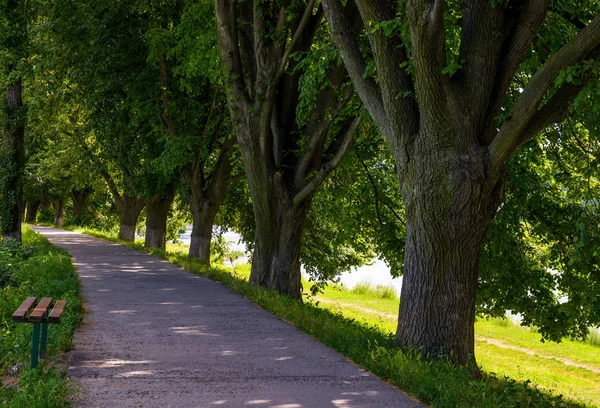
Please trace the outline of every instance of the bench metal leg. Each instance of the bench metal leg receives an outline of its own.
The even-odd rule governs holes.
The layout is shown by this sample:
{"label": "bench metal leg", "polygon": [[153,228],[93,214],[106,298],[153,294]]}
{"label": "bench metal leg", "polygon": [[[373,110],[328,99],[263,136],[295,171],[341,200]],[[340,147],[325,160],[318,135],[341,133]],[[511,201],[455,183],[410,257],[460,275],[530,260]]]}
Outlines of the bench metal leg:
{"label": "bench metal leg", "polygon": [[39,342],[40,334],[40,325],[39,323],[35,323],[33,328],[32,335],[32,342],[31,365],[31,369],[35,369],[37,367],[38,361]]}
{"label": "bench metal leg", "polygon": [[40,354],[40,358],[43,359],[46,357],[46,349],[47,339],[48,323],[44,322],[41,325],[41,335]]}

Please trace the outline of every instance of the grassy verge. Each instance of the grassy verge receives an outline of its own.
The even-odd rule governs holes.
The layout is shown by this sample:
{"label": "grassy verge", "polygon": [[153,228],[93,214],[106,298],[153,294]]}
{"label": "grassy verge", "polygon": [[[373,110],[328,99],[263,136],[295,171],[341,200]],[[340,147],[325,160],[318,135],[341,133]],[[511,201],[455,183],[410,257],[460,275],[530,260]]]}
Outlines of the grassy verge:
{"label": "grassy verge", "polygon": [[[566,340],[561,343],[547,342],[542,343],[540,334],[534,330],[516,325],[507,319],[482,319],[475,324],[477,360],[484,372],[493,372],[522,382],[530,381],[545,390],[587,403],[592,406],[600,406],[600,349],[589,342]],[[388,299],[377,296],[361,297],[351,291],[329,287],[315,298],[320,306],[354,319],[368,325],[375,325],[388,332],[394,333],[397,323],[397,314],[399,299]]]}
{"label": "grassy verge", "polygon": [[[20,247],[9,243],[0,244],[0,271],[5,278],[0,288],[0,376],[2,380],[0,391],[0,407],[46,408],[70,406],[67,401],[66,358],[65,352],[71,348],[74,329],[80,324],[82,317],[82,309],[79,297],[79,282],[74,270],[70,255],[65,251],[51,245],[45,238],[26,227],[23,236],[24,246]],[[50,325],[48,333],[47,359],[42,361],[36,370],[29,370],[31,350],[31,338],[32,324],[16,324],[11,321],[11,315],[27,296],[48,297],[67,300],[68,305],[60,325]]]}
{"label": "grassy verge", "polygon": [[[148,252],[167,260],[195,273],[217,281],[250,299],[260,306],[275,313],[327,345],[335,349],[383,379],[395,385],[429,405],[436,407],[583,407],[593,406],[589,394],[571,393],[578,401],[551,392],[545,387],[538,387],[520,375],[513,375],[509,367],[501,367],[515,363],[512,357],[524,364],[520,354],[507,358],[509,351],[496,347],[494,352],[486,352],[485,348],[494,348],[489,343],[478,342],[478,355],[484,370],[484,377],[480,380],[472,379],[469,372],[443,361],[432,361],[422,358],[417,354],[403,351],[391,346],[392,334],[399,300],[391,298],[385,290],[375,294],[363,289],[354,292],[329,288],[321,295],[304,304],[248,283],[249,267],[245,265],[236,266],[235,272],[230,268],[207,268],[187,258],[184,248],[176,245],[165,251],[144,248],[141,243],[124,243],[112,236],[98,231],[79,229],[80,231],[99,238],[121,243],[131,248]],[[547,366],[540,366],[540,371],[546,370],[546,374],[552,375],[552,370],[557,370],[548,359],[541,359]],[[580,388],[590,385],[594,380],[582,381]]]}

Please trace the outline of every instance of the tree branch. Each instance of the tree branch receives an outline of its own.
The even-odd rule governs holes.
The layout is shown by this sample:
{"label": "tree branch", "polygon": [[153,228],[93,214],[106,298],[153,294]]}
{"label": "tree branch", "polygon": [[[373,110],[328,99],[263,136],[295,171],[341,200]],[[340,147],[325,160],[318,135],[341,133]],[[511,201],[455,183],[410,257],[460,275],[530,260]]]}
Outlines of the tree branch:
{"label": "tree branch", "polygon": [[290,42],[286,48],[281,59],[280,63],[279,68],[274,78],[274,80],[276,83],[283,73],[288,61],[289,56],[294,49],[311,16],[312,16],[312,10],[314,6],[314,0],[309,0],[301,19],[296,29]]}
{"label": "tree branch", "polygon": [[354,119],[345,134],[343,142],[335,155],[329,162],[325,163],[314,177],[300,192],[296,194],[293,200],[295,206],[299,206],[304,200],[313,195],[316,190],[322,183],[329,173],[338,167],[345,154],[350,148],[363,116],[359,115],[354,118]]}
{"label": "tree branch", "polygon": [[533,77],[514,105],[512,111],[512,117],[504,122],[489,148],[493,163],[497,168],[501,167],[519,145],[523,136],[523,132],[538,110],[538,106],[546,93],[550,89],[559,73],[569,66],[580,62],[596,47],[600,44],[600,14],[583,30],[576,35],[541,67]]}
{"label": "tree branch", "polygon": [[238,17],[236,11],[236,2],[232,0],[215,0],[215,8],[217,23],[217,35],[223,63],[226,68],[224,74],[228,77],[231,84],[234,98],[238,100],[243,100],[250,104],[251,99],[246,88],[244,78],[244,72],[242,67],[238,36]]}
{"label": "tree branch", "polygon": [[520,65],[525,54],[529,49],[545,19],[548,11],[550,0],[532,0],[524,3],[523,8],[519,15],[515,27],[509,33],[505,40],[504,48],[498,63],[494,88],[487,118],[492,127],[486,130],[486,142],[488,143],[493,139],[495,132],[493,131],[494,121],[488,119],[492,119],[497,115],[502,103],[507,90],[514,76]]}
{"label": "tree branch", "polygon": [[[416,86],[419,90],[418,95],[418,101],[421,115],[432,119],[438,123],[452,123],[454,117],[448,105],[448,94],[449,76],[442,72],[447,64],[446,60],[445,33],[443,21],[444,0],[408,0],[406,6],[411,38],[414,73],[416,81]],[[427,124],[431,121],[423,119],[422,124]]]}
{"label": "tree branch", "polygon": [[[366,64],[361,53],[352,27],[345,11],[340,0],[322,0],[322,4],[330,29],[333,40],[341,55],[350,77],[358,93],[366,108],[382,133],[390,140],[394,138],[391,128],[390,122],[384,107],[380,88],[373,78],[363,76],[366,70]],[[347,7],[352,7],[354,1],[349,1]]]}
{"label": "tree branch", "polygon": [[[328,120],[321,117],[314,117],[311,124],[307,125],[307,132],[310,132],[309,144],[307,150],[299,159],[295,175],[295,185],[297,189],[302,189],[305,185],[305,177],[309,167],[313,161],[318,151],[322,150],[322,147],[325,143],[330,125],[338,118],[341,110],[345,107],[352,97],[354,93],[354,88],[349,86],[342,97],[334,108],[330,113]],[[325,99],[330,99],[337,90],[335,85],[328,89]],[[324,113],[327,110],[329,100],[322,104]],[[322,105],[317,102],[317,106]],[[315,165],[319,167],[320,163]]]}
{"label": "tree branch", "polygon": [[379,0],[375,2],[370,0],[355,0],[364,22],[370,25],[366,27],[377,68],[377,76],[380,86],[383,105],[394,134],[399,140],[393,139],[388,141],[394,146],[401,145],[419,131],[419,112],[415,97],[415,90],[413,80],[408,71],[398,66],[409,63],[406,48],[398,31],[388,36],[382,27],[377,28],[373,25],[384,23],[393,24],[396,19],[396,8],[395,1],[389,0]]}
{"label": "tree branch", "polygon": [[583,85],[574,85],[570,83],[566,83],[539,109],[531,119],[522,133],[517,147],[525,143],[540,132],[552,124],[562,122],[567,116],[569,112],[569,107],[575,98],[583,88]]}

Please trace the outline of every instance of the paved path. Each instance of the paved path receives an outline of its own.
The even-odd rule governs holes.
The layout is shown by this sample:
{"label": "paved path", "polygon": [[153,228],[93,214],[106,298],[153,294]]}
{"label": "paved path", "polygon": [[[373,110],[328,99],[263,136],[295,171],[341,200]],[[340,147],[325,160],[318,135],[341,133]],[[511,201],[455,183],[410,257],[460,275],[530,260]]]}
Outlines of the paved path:
{"label": "paved path", "polygon": [[214,281],[197,276],[153,256],[77,233],[41,227],[35,227],[55,244],[68,250],[72,254],[83,285],[83,296],[88,313],[84,325],[76,332],[74,348],[71,352],[69,373],[84,389],[73,405],[79,407],[275,407],[284,408],[417,407],[421,405],[294,327]]}

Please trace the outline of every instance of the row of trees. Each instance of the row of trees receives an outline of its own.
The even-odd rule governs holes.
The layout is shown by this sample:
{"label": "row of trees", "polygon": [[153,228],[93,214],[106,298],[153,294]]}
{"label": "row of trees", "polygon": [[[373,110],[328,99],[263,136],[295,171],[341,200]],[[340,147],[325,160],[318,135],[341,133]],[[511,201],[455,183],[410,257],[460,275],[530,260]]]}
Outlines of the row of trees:
{"label": "row of trees", "polygon": [[416,348],[429,355],[448,355],[456,364],[470,364],[476,372],[473,325],[476,314],[503,315],[506,308],[523,314],[525,323],[538,326],[546,339],[585,335],[588,325],[600,325],[600,276],[597,266],[596,138],[599,88],[600,6],[594,2],[508,1],[376,0],[243,0],[188,0],[112,2],[103,1],[23,2],[3,1],[0,61],[4,98],[0,222],[4,236],[18,238],[25,200],[35,216],[38,207],[47,208],[48,200],[70,194],[74,212],[80,220],[90,199],[118,218],[120,239],[133,240],[139,215],[146,208],[146,245],[164,249],[169,215],[175,201],[186,203],[194,225],[189,255],[209,265],[213,225],[237,229],[253,249],[251,277],[253,283],[302,299],[301,263],[317,282],[334,278],[341,271],[377,255],[385,259],[394,273],[404,275],[396,341],[399,346]]}

